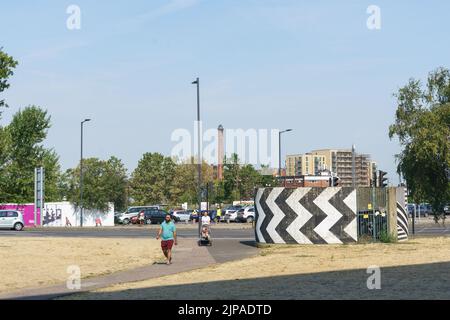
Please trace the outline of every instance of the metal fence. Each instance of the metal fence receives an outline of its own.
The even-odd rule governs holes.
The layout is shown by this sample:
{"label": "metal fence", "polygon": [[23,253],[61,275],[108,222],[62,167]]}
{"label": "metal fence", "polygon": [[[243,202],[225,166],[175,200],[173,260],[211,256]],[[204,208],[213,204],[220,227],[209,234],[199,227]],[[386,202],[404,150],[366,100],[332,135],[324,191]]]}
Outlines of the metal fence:
{"label": "metal fence", "polygon": [[387,232],[387,213],[368,211],[359,211],[358,214],[358,223],[357,227],[358,231],[358,237],[362,239],[372,240],[375,241],[380,240],[382,234]]}
{"label": "metal fence", "polygon": [[358,238],[375,241],[379,241],[382,234],[387,234],[388,228],[388,216],[387,212],[388,206],[388,196],[386,188],[375,188],[363,187],[357,189],[357,213],[358,211],[357,224]]}

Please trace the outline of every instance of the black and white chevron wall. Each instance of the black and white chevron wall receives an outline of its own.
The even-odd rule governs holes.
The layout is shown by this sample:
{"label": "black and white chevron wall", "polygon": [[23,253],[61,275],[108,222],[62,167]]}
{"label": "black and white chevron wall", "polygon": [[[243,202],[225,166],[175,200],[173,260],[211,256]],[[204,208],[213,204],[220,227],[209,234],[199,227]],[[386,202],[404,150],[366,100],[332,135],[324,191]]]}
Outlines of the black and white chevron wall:
{"label": "black and white chevron wall", "polygon": [[406,196],[406,188],[402,187],[398,187],[396,191],[396,195],[397,227],[397,237],[398,241],[404,241],[408,239],[409,231],[408,216],[406,208],[407,197]]}
{"label": "black and white chevron wall", "polygon": [[319,188],[283,188],[258,188],[255,199],[256,215],[256,240],[260,243],[295,244],[339,244],[357,242],[356,195],[356,190],[352,188],[339,187]]}
{"label": "black and white chevron wall", "polygon": [[408,219],[406,211],[404,207],[398,201],[397,203],[397,229],[398,239],[399,241],[403,241],[408,239]]}

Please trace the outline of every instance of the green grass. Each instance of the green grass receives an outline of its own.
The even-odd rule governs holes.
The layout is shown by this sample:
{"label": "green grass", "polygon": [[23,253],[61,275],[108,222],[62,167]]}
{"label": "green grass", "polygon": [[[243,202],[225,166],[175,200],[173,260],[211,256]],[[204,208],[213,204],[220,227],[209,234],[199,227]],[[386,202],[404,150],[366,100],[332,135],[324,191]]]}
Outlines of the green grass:
{"label": "green grass", "polygon": [[397,241],[397,239],[395,235],[393,234],[391,234],[386,231],[382,231],[379,236],[380,242],[385,243],[396,243]]}

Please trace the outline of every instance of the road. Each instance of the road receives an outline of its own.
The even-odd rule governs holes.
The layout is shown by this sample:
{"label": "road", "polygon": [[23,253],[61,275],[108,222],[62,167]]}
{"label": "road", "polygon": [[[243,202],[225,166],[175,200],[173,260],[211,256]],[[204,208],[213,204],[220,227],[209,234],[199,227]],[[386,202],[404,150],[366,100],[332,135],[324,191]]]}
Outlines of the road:
{"label": "road", "polygon": [[[419,236],[421,235],[446,236],[450,236],[450,228],[448,227],[439,227],[421,226],[416,226],[415,229],[415,235]],[[410,233],[412,234],[412,232],[410,229]]]}
{"label": "road", "polygon": [[[143,229],[135,228],[96,228],[81,229],[77,228],[75,229],[26,229],[20,232],[8,230],[0,230],[0,236],[27,237],[91,237],[114,238],[138,238],[155,237],[157,230],[156,228],[141,228]],[[216,228],[212,227],[211,233],[214,239],[225,239],[247,241],[255,241],[254,230],[250,228],[243,229],[231,228]],[[197,238],[197,228],[179,228],[177,232],[180,238]]]}
{"label": "road", "polygon": [[[439,224],[435,223],[435,222],[433,217],[423,217],[419,219],[416,219],[415,228],[415,236],[450,236],[450,225],[447,224],[443,226],[441,221]],[[412,222],[410,218],[409,223],[409,231],[412,235]]]}
{"label": "road", "polygon": [[[129,228],[125,227],[111,228],[90,228],[82,229],[78,228],[70,229],[61,228],[49,229],[27,229],[19,232],[8,230],[0,230],[0,236],[33,237],[91,237],[114,238],[142,238],[155,236],[157,229],[156,225],[149,228]],[[254,230],[251,228],[241,228],[222,226],[215,228],[212,226],[212,234],[214,239],[224,239],[246,241],[255,241]],[[440,225],[432,224],[417,224],[415,227],[415,236],[450,236],[450,226],[444,227]],[[177,229],[179,238],[197,238],[197,229],[194,227],[187,227],[183,226]],[[412,234],[411,225],[410,227],[410,234]]]}

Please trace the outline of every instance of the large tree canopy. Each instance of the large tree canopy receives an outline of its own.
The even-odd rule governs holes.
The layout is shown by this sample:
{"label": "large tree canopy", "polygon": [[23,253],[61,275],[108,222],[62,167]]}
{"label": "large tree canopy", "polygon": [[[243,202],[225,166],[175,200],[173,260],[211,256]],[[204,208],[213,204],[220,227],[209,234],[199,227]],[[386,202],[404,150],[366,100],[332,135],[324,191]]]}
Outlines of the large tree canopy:
{"label": "large tree canopy", "polygon": [[411,79],[405,87],[400,88],[396,95],[398,105],[395,123],[390,126],[389,133],[390,138],[397,137],[403,150],[398,156],[398,172],[402,174],[406,180],[407,186],[411,193],[412,197],[416,202],[426,201],[431,202],[436,219],[442,214],[444,205],[450,201],[450,187],[449,178],[450,156],[450,73],[448,69],[440,68],[429,74],[425,88],[420,80]]}
{"label": "large tree canopy", "polygon": [[[193,158],[192,159],[177,164],[175,170],[174,178],[171,184],[170,197],[171,203],[175,205],[186,202],[191,203],[198,203],[198,167]],[[214,177],[214,169],[204,161],[203,162],[201,167],[202,175],[202,185],[204,186],[212,184]],[[213,199],[214,195],[210,193],[209,198]]]}
{"label": "large tree canopy", "polygon": [[[109,202],[114,203],[114,209],[117,211],[125,210],[127,203],[127,177],[126,170],[122,162],[115,157],[111,157],[109,160],[105,161],[95,158],[83,159],[83,208],[106,211],[109,209]],[[80,206],[80,165],[75,168],[67,170],[64,176],[64,182],[62,188],[65,192],[67,199],[76,206]]]}
{"label": "large tree canopy", "polygon": [[130,185],[131,189],[130,194],[135,204],[140,205],[156,204],[169,203],[171,199],[171,187],[174,177],[176,164],[170,157],[166,157],[158,153],[145,153],[139,162],[137,167],[132,174]]}
{"label": "large tree canopy", "polygon": [[44,110],[35,106],[31,106],[17,112],[13,117],[12,122],[6,127],[2,129],[2,137],[0,147],[3,151],[0,160],[0,201],[18,203],[33,202],[34,196],[34,169],[39,166],[44,167],[46,172],[46,201],[57,200],[58,196],[57,186],[58,182],[60,169],[57,155],[53,150],[44,148],[42,144],[47,135],[47,132],[50,127],[50,118]]}

